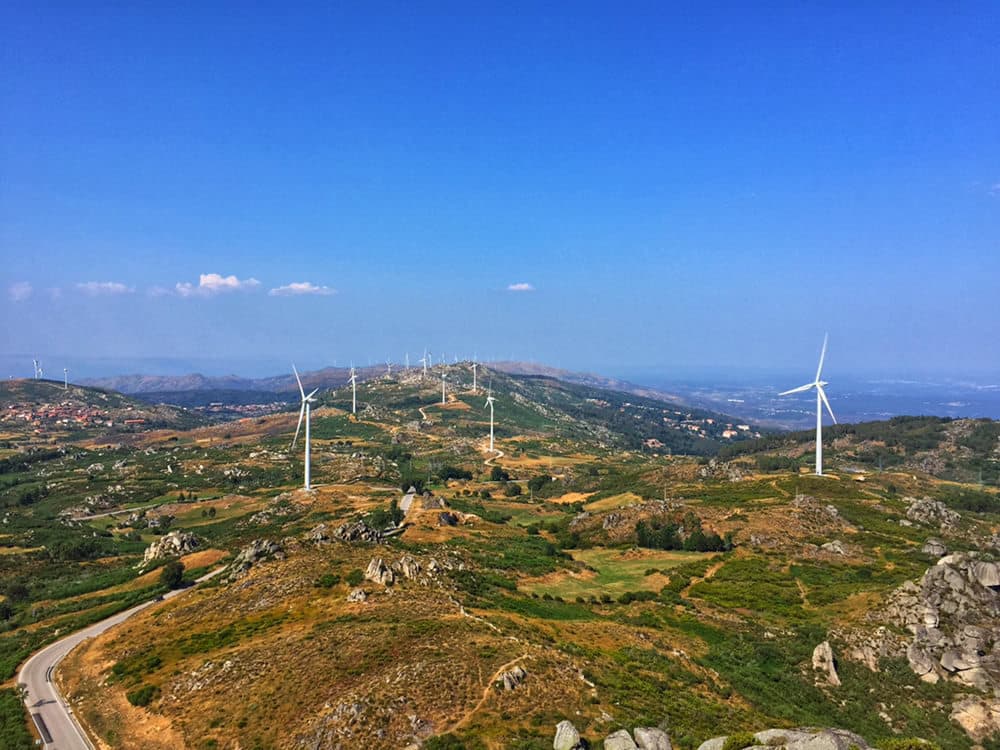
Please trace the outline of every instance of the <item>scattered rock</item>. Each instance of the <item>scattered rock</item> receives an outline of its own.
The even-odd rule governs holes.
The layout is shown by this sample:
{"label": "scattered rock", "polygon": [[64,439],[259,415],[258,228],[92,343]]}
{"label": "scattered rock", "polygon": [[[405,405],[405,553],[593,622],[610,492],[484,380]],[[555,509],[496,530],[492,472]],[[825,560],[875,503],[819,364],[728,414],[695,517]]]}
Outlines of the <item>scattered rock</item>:
{"label": "scattered rock", "polygon": [[824,641],[816,646],[812,655],[812,665],[814,670],[824,673],[826,678],[827,683],[833,686],[840,686],[841,682],[837,673],[832,649],[828,641]]}
{"label": "scattered rock", "polygon": [[[823,729],[799,728],[797,729],[770,729],[756,733],[753,737],[754,744],[746,747],[766,746],[783,747],[787,750],[872,750],[864,738],[852,732],[841,729]],[[728,738],[724,736],[710,739],[699,746],[698,750],[720,750]]]}
{"label": "scattered rock", "polygon": [[906,582],[889,595],[882,617],[910,632],[914,638],[907,646],[906,655],[913,671],[928,683],[943,679],[953,679],[984,691],[1000,689],[1000,565],[971,553],[957,553],[943,556],[925,572],[919,583]]}
{"label": "scattered rock", "polygon": [[252,542],[241,550],[230,565],[227,579],[232,580],[240,576],[261,560],[272,558],[284,559],[284,552],[282,546],[277,542],[266,539],[259,539]]}
{"label": "scattered rock", "polygon": [[364,575],[365,579],[386,586],[394,585],[395,577],[393,570],[385,564],[381,558],[373,558],[368,565]]}
{"label": "scattered rock", "polygon": [[581,750],[586,747],[583,743],[579,733],[573,724],[567,720],[563,720],[557,725],[555,736],[553,742],[553,750]]}
{"label": "scattered rock", "polygon": [[394,572],[398,573],[403,577],[407,579],[414,580],[418,578],[422,570],[421,564],[413,557],[407,554],[402,557],[398,562],[393,564],[392,568]]}
{"label": "scattered rock", "polygon": [[905,498],[903,500],[911,504],[906,513],[907,518],[911,521],[928,525],[938,525],[942,532],[954,530],[961,518],[958,513],[950,509],[943,503],[927,497],[921,499]]}
{"label": "scattered rock", "polygon": [[843,556],[847,554],[847,551],[844,545],[844,543],[839,540],[835,540],[821,545],[821,549],[827,552]]}
{"label": "scattered rock", "polygon": [[661,729],[652,727],[636,727],[633,732],[636,744],[640,750],[673,750],[669,737],[665,731]]}
{"label": "scattered rock", "polygon": [[443,526],[454,526],[458,525],[459,520],[456,514],[452,512],[441,512],[438,516],[438,525]]}
{"label": "scattered rock", "polygon": [[200,540],[193,534],[179,530],[170,532],[151,544],[145,551],[143,560],[139,567],[143,567],[155,560],[170,557],[181,556],[195,551],[200,545]]}
{"label": "scattered rock", "polygon": [[527,675],[526,670],[519,666],[515,666],[513,669],[500,673],[497,683],[502,685],[503,689],[509,691],[514,689],[523,682]]}
{"label": "scattered rock", "polygon": [[350,542],[365,542],[378,543],[383,540],[383,536],[380,531],[372,528],[362,520],[342,524],[334,532],[334,536],[341,541]]}
{"label": "scattered rock", "polygon": [[361,588],[356,588],[351,591],[346,598],[347,602],[358,603],[366,602],[368,596],[367,592]]}
{"label": "scattered rock", "polygon": [[928,538],[922,548],[922,552],[931,556],[939,558],[945,556],[948,552],[947,548],[941,540],[936,538]]}
{"label": "scattered rock", "polygon": [[621,729],[607,736],[604,742],[604,746],[605,750],[637,750],[637,746],[626,729]]}
{"label": "scattered rock", "polygon": [[967,697],[965,699],[955,702],[949,718],[954,721],[962,728],[971,739],[978,742],[996,733],[1000,733],[1000,697],[989,698]]}

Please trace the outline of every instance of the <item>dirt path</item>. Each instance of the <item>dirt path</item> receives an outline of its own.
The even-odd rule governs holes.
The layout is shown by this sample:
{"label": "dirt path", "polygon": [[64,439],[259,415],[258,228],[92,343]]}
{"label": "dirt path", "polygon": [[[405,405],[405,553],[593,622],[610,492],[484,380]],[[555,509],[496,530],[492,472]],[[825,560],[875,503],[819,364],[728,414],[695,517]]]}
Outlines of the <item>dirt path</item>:
{"label": "dirt path", "polygon": [[692,579],[686,587],[680,591],[680,596],[687,600],[690,589],[697,584],[702,582],[714,576],[724,565],[726,561],[720,561],[710,566],[702,577]]}
{"label": "dirt path", "polygon": [[529,657],[529,654],[525,653],[509,661],[502,665],[495,671],[487,682],[484,688],[480,699],[475,706],[464,714],[460,719],[441,733],[446,734],[457,730],[464,726],[483,706],[488,701],[493,690],[493,685],[503,672],[508,670],[521,661]]}

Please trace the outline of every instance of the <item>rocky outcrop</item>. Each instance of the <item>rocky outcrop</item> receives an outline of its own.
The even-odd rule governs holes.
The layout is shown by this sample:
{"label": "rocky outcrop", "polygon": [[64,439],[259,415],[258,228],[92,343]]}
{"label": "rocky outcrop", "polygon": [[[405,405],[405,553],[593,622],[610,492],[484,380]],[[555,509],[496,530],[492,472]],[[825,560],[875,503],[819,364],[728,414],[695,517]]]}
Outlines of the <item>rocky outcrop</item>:
{"label": "rocky outcrop", "polygon": [[334,538],[346,542],[361,542],[378,543],[383,540],[383,536],[380,531],[372,528],[362,520],[342,524],[333,533]]}
{"label": "rocky outcrop", "polygon": [[922,553],[938,558],[945,556],[948,552],[947,548],[941,540],[936,538],[928,538],[921,549]]}
{"label": "rocky outcrop", "polygon": [[139,567],[144,567],[156,560],[171,557],[176,557],[191,553],[200,547],[200,540],[193,534],[179,530],[170,532],[151,544],[145,551],[143,560]]}
{"label": "rocky outcrop", "polygon": [[350,592],[346,598],[346,602],[357,603],[362,603],[366,601],[368,597],[367,592],[361,588],[355,588]]}
{"label": "rocky outcrop", "polygon": [[637,750],[638,747],[627,730],[623,729],[612,733],[605,738],[604,743],[605,750]]}
{"label": "rocky outcrop", "polygon": [[520,666],[516,666],[510,670],[500,673],[497,680],[497,684],[507,691],[513,690],[521,684],[527,676],[527,671]]}
{"label": "rocky outcrop", "polygon": [[986,698],[968,697],[953,704],[950,718],[962,728],[970,738],[978,742],[1000,732],[1000,697]]}
{"label": "rocky outcrop", "polygon": [[392,586],[395,581],[395,575],[392,569],[380,558],[373,558],[367,567],[364,575],[365,579],[385,586]]}
{"label": "rocky outcrop", "polygon": [[405,579],[414,580],[418,579],[422,570],[421,564],[412,556],[407,554],[403,556],[400,560],[392,565],[393,571],[397,573]]}
{"label": "rocky outcrop", "polygon": [[815,647],[812,656],[812,666],[814,670],[822,674],[826,683],[832,686],[840,686],[841,684],[836,668],[832,649],[828,641],[824,641]]}
{"label": "rocky outcrop", "polygon": [[227,579],[233,580],[239,577],[260,561],[271,558],[284,559],[284,550],[278,542],[266,539],[259,539],[252,542],[241,550],[228,567]]}
{"label": "rocky outcrop", "polygon": [[569,720],[563,720],[557,725],[555,736],[553,742],[553,750],[585,750],[586,745],[575,726]]}
{"label": "rocky outcrop", "polygon": [[945,555],[923,575],[919,583],[906,582],[890,595],[882,615],[892,623],[909,631],[913,637],[906,650],[906,656],[914,672],[927,682],[936,682],[940,679],[953,679],[981,690],[1000,689],[1000,564],[965,553]]}
{"label": "rocky outcrop", "polygon": [[636,727],[633,732],[635,742],[640,750],[672,750],[672,746],[669,737],[665,731],[661,729],[652,727]]}
{"label": "rocky outcrop", "polygon": [[[870,750],[870,746],[863,737],[847,730],[831,728],[826,729],[798,728],[800,729],[771,729],[758,732],[752,736],[751,743],[735,750],[745,750],[749,747],[767,746],[776,748],[782,747],[788,750]],[[710,739],[699,746],[698,750],[721,750],[728,737],[723,736]]]}
{"label": "rocky outcrop", "polygon": [[909,503],[909,507],[906,512],[906,516],[910,521],[932,526],[938,526],[942,532],[955,530],[961,518],[958,513],[950,509],[943,503],[927,497],[921,499],[911,498],[904,498],[904,501]]}

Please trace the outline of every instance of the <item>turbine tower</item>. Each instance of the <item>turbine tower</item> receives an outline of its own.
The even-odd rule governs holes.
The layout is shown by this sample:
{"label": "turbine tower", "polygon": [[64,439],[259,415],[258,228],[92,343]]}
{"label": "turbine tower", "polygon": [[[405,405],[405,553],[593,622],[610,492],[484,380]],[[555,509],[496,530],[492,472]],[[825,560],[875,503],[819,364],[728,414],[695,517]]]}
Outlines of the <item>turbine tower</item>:
{"label": "turbine tower", "polygon": [[822,408],[824,404],[834,423],[838,424],[823,388],[828,382],[820,380],[829,336],[825,335],[818,367],[814,381],[793,389],[780,393],[779,396],[783,396],[806,391],[816,388],[816,459],[815,472],[817,476],[822,476]]}
{"label": "turbine tower", "polygon": [[64,373],[64,390],[68,390],[68,368],[63,367]]}
{"label": "turbine tower", "polygon": [[352,414],[356,414],[356,375],[355,370],[353,364],[351,365],[349,382],[351,383],[352,387]]}
{"label": "turbine tower", "polygon": [[441,399],[441,403],[443,406],[446,402],[446,383],[447,373],[442,369],[441,379],[442,395]]}
{"label": "turbine tower", "polygon": [[303,420],[305,420],[305,446],[304,469],[304,489],[311,490],[311,462],[310,419],[311,405],[315,400],[314,396],[319,388],[313,390],[309,395],[305,394],[299,375],[293,363],[293,369],[301,397],[301,406],[299,419],[290,450],[294,450]]}
{"label": "turbine tower", "polygon": [[408,371],[410,366],[408,352],[406,352],[405,355],[405,370]]}
{"label": "turbine tower", "polygon": [[473,393],[477,393],[477,369],[478,365],[474,358],[471,366],[473,374],[473,384],[472,389]]}
{"label": "turbine tower", "polygon": [[490,435],[489,450],[491,454],[495,453],[494,446],[494,403],[495,399],[492,395],[492,387],[490,382],[487,399],[485,406],[489,407],[490,411]]}
{"label": "turbine tower", "polygon": [[388,357],[386,361],[387,373],[387,377],[391,377],[392,372],[391,369],[391,362],[389,358]]}

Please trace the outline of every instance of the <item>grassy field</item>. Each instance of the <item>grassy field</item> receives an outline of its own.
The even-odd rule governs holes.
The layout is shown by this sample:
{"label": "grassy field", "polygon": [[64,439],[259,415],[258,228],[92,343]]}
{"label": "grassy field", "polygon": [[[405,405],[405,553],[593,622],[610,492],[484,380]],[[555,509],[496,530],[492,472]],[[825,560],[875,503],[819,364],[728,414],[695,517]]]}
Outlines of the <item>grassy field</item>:
{"label": "grassy field", "polygon": [[693,561],[714,557],[713,554],[677,551],[645,550],[596,549],[578,550],[572,553],[573,559],[586,565],[587,569],[580,571],[560,571],[524,582],[518,587],[527,592],[572,600],[578,597],[599,597],[604,594],[616,597],[626,592],[643,590],[658,591],[668,582],[669,569]]}

